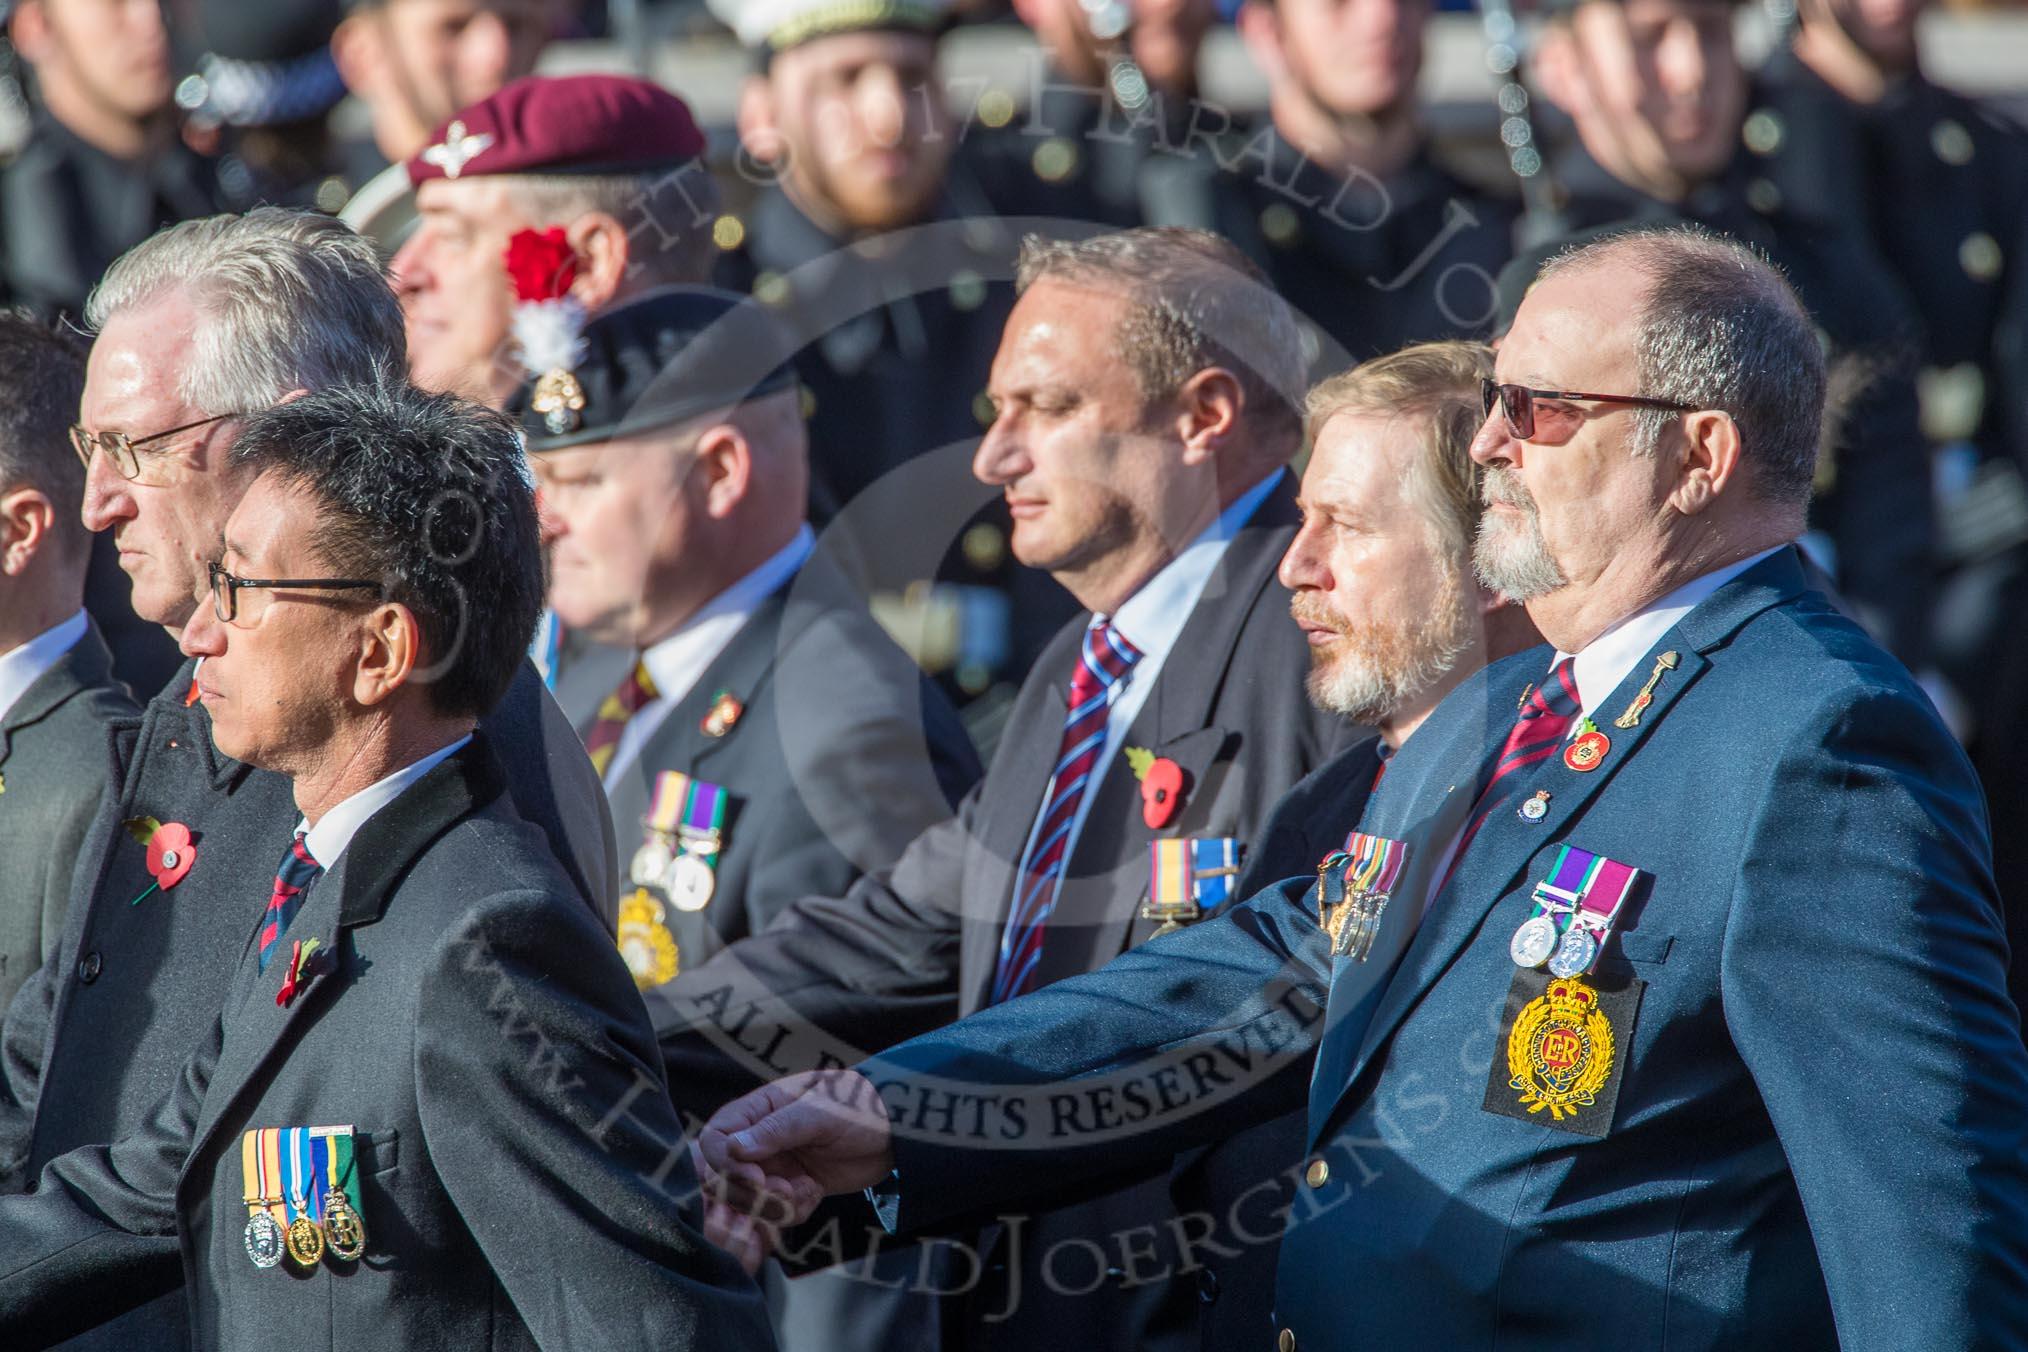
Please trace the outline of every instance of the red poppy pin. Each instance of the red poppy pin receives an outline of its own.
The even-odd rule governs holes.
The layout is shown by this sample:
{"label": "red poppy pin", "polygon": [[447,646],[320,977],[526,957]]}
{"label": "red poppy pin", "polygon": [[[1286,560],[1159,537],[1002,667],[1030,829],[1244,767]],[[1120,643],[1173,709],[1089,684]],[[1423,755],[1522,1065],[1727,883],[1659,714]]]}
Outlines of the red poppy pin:
{"label": "red poppy pin", "polygon": [[715,738],[723,737],[735,726],[743,713],[743,704],[730,691],[720,690],[715,695],[711,708],[700,721],[700,729],[705,735]]}
{"label": "red poppy pin", "polygon": [[527,302],[552,300],[563,297],[574,283],[577,273],[577,259],[562,227],[542,230],[524,229],[511,237],[506,250],[504,262],[518,301]]}
{"label": "red poppy pin", "polygon": [[192,834],[187,826],[177,822],[160,823],[152,817],[129,819],[124,825],[130,834],[146,848],[145,863],[154,883],[129,904],[135,905],[159,888],[165,891],[175,886],[189,873],[197,858]]}
{"label": "red poppy pin", "polygon": [[1151,829],[1159,830],[1167,826],[1181,809],[1185,795],[1187,775],[1182,767],[1169,758],[1155,756],[1151,750],[1129,746],[1123,751],[1140,784],[1144,823]]}

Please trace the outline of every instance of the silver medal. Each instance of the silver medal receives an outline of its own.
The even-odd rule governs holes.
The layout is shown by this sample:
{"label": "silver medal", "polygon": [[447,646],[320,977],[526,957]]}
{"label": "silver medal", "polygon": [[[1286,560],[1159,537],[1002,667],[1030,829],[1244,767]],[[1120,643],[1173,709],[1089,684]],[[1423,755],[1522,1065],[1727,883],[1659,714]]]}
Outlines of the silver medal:
{"label": "silver medal", "polygon": [[1545,914],[1532,917],[1517,929],[1510,943],[1510,954],[1517,965],[1526,968],[1538,968],[1557,948],[1558,932],[1554,917]]}
{"label": "silver medal", "polygon": [[249,1257],[257,1268],[268,1269],[279,1265],[285,1249],[285,1236],[281,1226],[266,1209],[262,1209],[251,1216],[244,1230],[244,1246]]}
{"label": "silver medal", "polygon": [[1549,960],[1549,970],[1556,977],[1567,978],[1579,975],[1589,970],[1598,954],[1598,941],[1586,925],[1573,923],[1565,933],[1561,942]]}
{"label": "silver medal", "polygon": [[630,878],[638,886],[652,886],[659,885],[673,858],[673,854],[667,843],[658,837],[650,837],[637,851],[632,860],[630,868]]}
{"label": "silver medal", "polygon": [[715,877],[712,867],[704,859],[688,854],[680,854],[669,865],[663,881],[663,887],[678,910],[689,912],[700,911],[708,904],[715,888]]}

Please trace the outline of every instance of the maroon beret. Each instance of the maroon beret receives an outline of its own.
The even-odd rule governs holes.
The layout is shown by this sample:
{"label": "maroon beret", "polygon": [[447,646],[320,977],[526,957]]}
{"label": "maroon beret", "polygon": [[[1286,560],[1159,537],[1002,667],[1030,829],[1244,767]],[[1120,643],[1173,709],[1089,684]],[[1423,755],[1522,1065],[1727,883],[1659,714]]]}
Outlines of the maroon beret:
{"label": "maroon beret", "polygon": [[655,83],[602,73],[559,77],[529,76],[507,84],[491,96],[458,112],[432,134],[430,144],[405,164],[412,185],[431,179],[507,174],[575,175],[648,173],[684,165],[704,153],[706,141],[685,101]]}

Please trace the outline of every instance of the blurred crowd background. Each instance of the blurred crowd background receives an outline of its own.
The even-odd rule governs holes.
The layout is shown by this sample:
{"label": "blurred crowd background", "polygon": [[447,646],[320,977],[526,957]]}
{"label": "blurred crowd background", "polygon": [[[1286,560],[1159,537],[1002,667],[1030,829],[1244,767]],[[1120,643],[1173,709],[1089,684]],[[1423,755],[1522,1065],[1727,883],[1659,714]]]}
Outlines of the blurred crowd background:
{"label": "blurred crowd background", "polygon": [[[341,213],[395,256],[414,217],[403,162],[434,145],[455,113],[524,74],[606,70],[647,75],[682,96],[706,131],[719,200],[708,221],[713,277],[797,318],[819,524],[863,510],[868,540],[918,506],[962,508],[932,531],[937,562],[871,572],[877,615],[963,706],[983,750],[1032,656],[1075,607],[1053,582],[1012,562],[992,495],[969,484],[963,450],[992,415],[980,396],[1012,292],[1009,262],[1020,236],[1160,223],[1209,227],[1237,242],[1306,317],[1314,377],[1415,340],[1497,335],[1539,258],[1558,243],[1625,220],[1690,219],[1754,241],[1797,280],[1842,371],[1809,549],[1852,607],[1915,670],[1979,762],[1992,802],[2003,890],[2028,885],[2028,846],[2013,829],[2028,795],[2028,266],[2028,7],[1901,0],[1485,0],[1020,0],[861,6],[900,17],[821,42],[780,40],[824,5],[768,0],[11,0],[0,62],[0,298],[50,317],[75,316],[105,265],[166,222],[275,202]],[[110,560],[97,561],[93,604],[136,691],[157,690],[176,654],[135,637]],[[894,269],[824,273],[821,261],[848,249],[861,264],[938,223],[955,229],[896,286]]]}

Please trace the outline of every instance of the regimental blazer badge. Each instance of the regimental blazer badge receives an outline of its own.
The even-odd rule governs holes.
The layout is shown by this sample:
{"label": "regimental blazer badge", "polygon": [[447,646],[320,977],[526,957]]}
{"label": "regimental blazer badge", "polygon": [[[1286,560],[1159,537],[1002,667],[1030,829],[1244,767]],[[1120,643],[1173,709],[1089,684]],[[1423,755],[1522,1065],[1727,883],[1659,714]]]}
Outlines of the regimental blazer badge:
{"label": "regimental blazer badge", "polygon": [[1509,1087],[1519,1092],[1519,1101],[1532,1114],[1548,1109],[1555,1122],[1576,1114],[1579,1108],[1593,1106],[1613,1067],[1616,1049],[1611,1021],[1600,1012],[1596,992],[1579,977],[1554,980],[1545,994],[1527,1005],[1513,1023],[1508,1042]]}
{"label": "regimental blazer badge", "polygon": [[1605,1137],[1612,1124],[1645,984],[1632,976],[1558,976],[1536,969],[1517,970],[1505,1007],[1506,1038],[1489,1071],[1484,1110],[1593,1138]]}
{"label": "regimental blazer badge", "polygon": [[616,930],[617,946],[639,989],[646,990],[667,983],[678,974],[680,963],[679,947],[666,923],[667,913],[664,904],[645,888],[638,887],[620,901]]}

